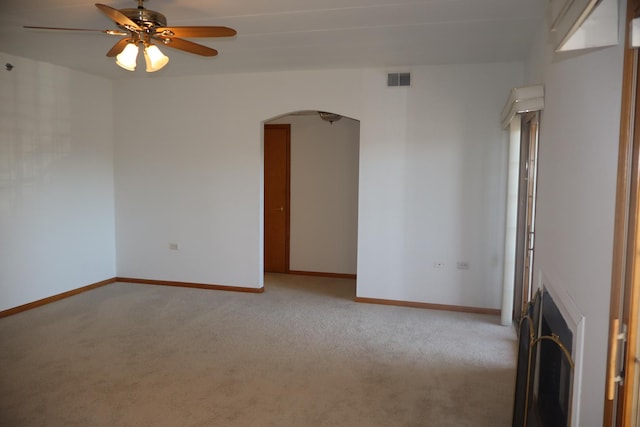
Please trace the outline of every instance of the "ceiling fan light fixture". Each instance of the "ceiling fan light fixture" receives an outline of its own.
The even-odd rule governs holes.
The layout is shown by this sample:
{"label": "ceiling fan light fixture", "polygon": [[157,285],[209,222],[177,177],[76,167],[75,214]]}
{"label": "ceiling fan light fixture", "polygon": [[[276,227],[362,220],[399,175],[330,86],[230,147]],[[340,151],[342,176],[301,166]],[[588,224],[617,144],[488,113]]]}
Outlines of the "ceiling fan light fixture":
{"label": "ceiling fan light fixture", "polygon": [[169,57],[163,54],[157,46],[153,45],[147,45],[144,50],[144,55],[146,63],[146,72],[154,72],[159,70],[163,68],[169,61]]}
{"label": "ceiling fan light fixture", "polygon": [[237,34],[236,30],[222,26],[206,26],[200,25],[167,27],[167,21],[165,16],[158,12],[144,8],[143,4],[144,0],[137,0],[139,6],[135,9],[130,8],[116,9],[103,3],[94,3],[98,10],[117,25],[118,29],[104,30],[34,26],[23,26],[29,29],[75,31],[93,31],[111,35],[124,36],[113,45],[106,55],[110,58],[115,57],[115,61],[118,66],[129,71],[135,71],[137,66],[137,57],[141,44],[144,54],[147,72],[155,72],[166,66],[169,60],[153,43],[168,45],[173,48],[205,57],[210,57],[218,55],[218,51],[207,46],[187,40],[191,38],[203,38],[232,37]]}
{"label": "ceiling fan light fixture", "polygon": [[131,71],[135,71],[138,52],[138,47],[136,43],[128,43],[122,52],[116,56],[116,64],[126,70]]}

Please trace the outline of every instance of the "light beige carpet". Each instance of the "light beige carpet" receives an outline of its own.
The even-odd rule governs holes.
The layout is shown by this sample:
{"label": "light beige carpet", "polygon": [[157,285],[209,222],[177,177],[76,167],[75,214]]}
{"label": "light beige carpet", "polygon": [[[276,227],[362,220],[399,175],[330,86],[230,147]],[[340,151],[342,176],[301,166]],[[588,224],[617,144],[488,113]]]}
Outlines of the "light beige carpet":
{"label": "light beige carpet", "polygon": [[0,426],[308,426],[477,426],[497,427],[510,425],[515,371],[516,338],[512,328],[500,326],[498,317],[353,303],[355,281],[267,274],[265,294],[252,294],[117,283],[0,320]]}

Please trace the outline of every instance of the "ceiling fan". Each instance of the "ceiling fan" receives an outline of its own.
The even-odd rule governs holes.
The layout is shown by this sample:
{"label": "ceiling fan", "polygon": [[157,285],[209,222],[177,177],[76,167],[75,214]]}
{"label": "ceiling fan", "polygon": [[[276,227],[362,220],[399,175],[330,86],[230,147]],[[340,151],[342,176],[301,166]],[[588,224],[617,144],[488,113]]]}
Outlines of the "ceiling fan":
{"label": "ceiling fan", "polygon": [[231,37],[236,35],[236,30],[227,27],[213,26],[167,26],[166,17],[160,13],[143,7],[144,0],[137,0],[138,8],[127,8],[119,10],[103,4],[98,3],[94,4],[101,12],[115,22],[119,29],[115,30],[102,30],[30,26],[24,26],[24,28],[32,29],[72,31],[95,31],[104,33],[108,35],[124,36],[107,53],[107,57],[116,57],[116,63],[121,67],[130,71],[135,71],[139,44],[143,46],[147,72],[158,71],[168,63],[169,58],[162,53],[154,43],[163,45],[202,56],[214,56],[218,54],[217,50],[183,39],[187,38],[218,37]]}

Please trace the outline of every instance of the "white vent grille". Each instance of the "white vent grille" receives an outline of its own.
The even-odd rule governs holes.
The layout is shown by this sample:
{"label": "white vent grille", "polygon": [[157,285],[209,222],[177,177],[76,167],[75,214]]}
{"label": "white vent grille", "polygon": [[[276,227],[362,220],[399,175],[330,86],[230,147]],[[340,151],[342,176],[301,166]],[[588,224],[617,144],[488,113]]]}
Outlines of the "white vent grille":
{"label": "white vent grille", "polygon": [[387,83],[389,87],[402,86],[410,86],[411,82],[411,77],[410,73],[388,73],[388,79]]}

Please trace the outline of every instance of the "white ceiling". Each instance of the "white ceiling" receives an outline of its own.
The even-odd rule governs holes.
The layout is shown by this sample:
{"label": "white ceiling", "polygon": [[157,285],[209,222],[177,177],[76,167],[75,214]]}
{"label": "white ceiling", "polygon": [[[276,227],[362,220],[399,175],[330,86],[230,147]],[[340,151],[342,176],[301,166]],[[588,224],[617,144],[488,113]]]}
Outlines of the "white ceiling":
{"label": "white ceiling", "polygon": [[[147,0],[144,7],[163,13],[167,17],[168,25],[222,25],[237,29],[238,36],[227,39],[191,39],[216,49],[221,53],[216,57],[201,57],[166,47],[161,49],[171,58],[169,65],[157,73],[147,74],[141,65],[136,72],[128,72],[115,65],[114,59],[104,56],[119,37],[96,33],[40,31],[23,29],[22,25],[101,29],[117,29],[115,25],[96,8],[93,2],[82,0],[0,0],[0,52],[43,61],[111,78],[194,75],[222,72],[242,72],[293,69],[409,66],[413,65],[515,61],[523,59],[533,35],[544,18],[546,0],[234,0]],[[119,9],[136,7],[135,0],[102,0],[104,4]]]}

